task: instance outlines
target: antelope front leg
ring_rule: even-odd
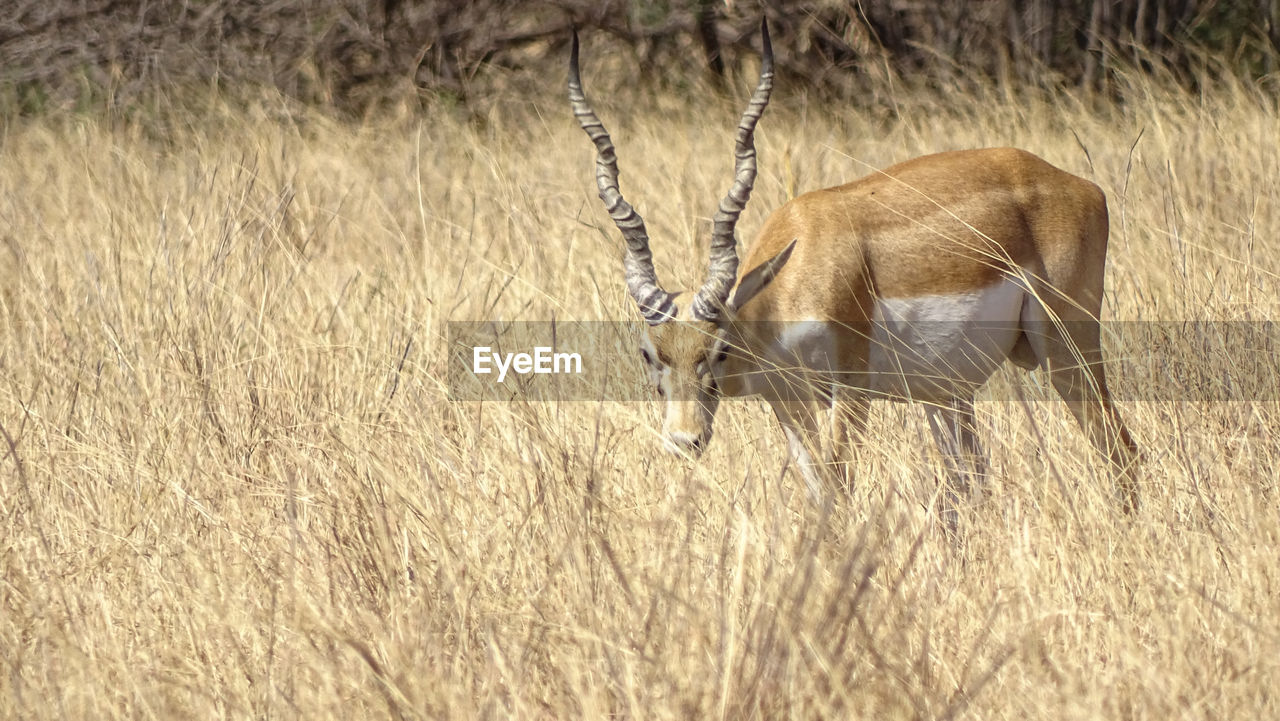
[[[807,400],[778,401],[772,404],[788,440],[790,454],[800,473],[811,502],[820,506],[833,488],[846,493],[852,489],[855,450],[865,427],[869,403],[864,397],[842,397],[838,392],[830,404]]]
[[[826,490],[830,481],[823,476],[830,476],[830,469],[819,459],[825,459],[816,414],[815,403],[805,400],[775,401],[771,404],[788,440],[790,456],[795,463],[803,481],[810,501],[816,505],[821,505],[827,496]]]

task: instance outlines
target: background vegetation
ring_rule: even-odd
[[[0,141],[0,716],[11,718],[884,718],[1080,719],[1265,718],[1280,716],[1279,410],[1273,400],[1227,403],[1126,401],[1122,408],[1145,451],[1142,510],[1125,519],[1109,503],[1106,473],[1040,376],[1009,371],[996,379],[1003,401],[978,404],[993,477],[964,519],[966,539],[958,548],[939,535],[930,511],[940,467],[918,407],[877,405],[853,496],[827,510],[806,503],[772,415],[755,399],[725,403],[709,452],[695,465],[661,454],[652,403],[459,403],[446,398],[443,336],[450,319],[632,319],[619,271],[620,243],[592,188],[592,150],[566,108],[559,40],[528,41],[531,67],[457,74],[453,92],[373,91],[359,105],[321,60],[282,62],[263,85],[235,72],[238,42],[207,43],[207,32],[148,31],[154,47],[202,62],[123,61],[126,45],[108,39],[126,4],[79,4],[102,35],[0,31],[7,59],[18,42],[69,47],[38,62],[1,62],[13,101]],[[801,84],[801,30],[837,6],[815,5],[812,14],[767,7],[789,41],[778,53],[787,71],[759,128],[761,179],[740,227],[745,240],[793,192],[840,183],[903,158],[950,148],[1019,145],[1100,184],[1113,214],[1105,320],[1268,320],[1280,313],[1280,152],[1275,95],[1231,55],[1191,54],[1180,72],[1140,68],[1103,42],[1108,92],[1051,69],[965,76],[963,91],[940,80],[897,85],[904,70],[866,80],[867,103]],[[717,27],[727,56],[737,44],[723,99],[706,77],[681,76],[695,37],[584,32],[584,78],[620,149],[624,189],[650,222],[660,275],[675,288],[698,282],[710,213],[731,178],[733,130],[754,69],[746,18],[759,12],[738,3]],[[162,11],[250,37],[286,58],[295,21],[327,29],[309,5],[140,5],[132,23]],[[1114,380],[1123,395],[1168,372],[1169,353],[1137,349]],[[649,20],[636,5],[617,28],[696,16],[689,7]],[[1277,377],[1274,357],[1261,348],[1240,366]],[[226,22],[226,13],[281,12],[293,20]],[[377,12],[405,14],[433,6],[387,3]],[[516,47],[490,56],[515,68]],[[16,4],[24,19],[46,11]]]
[[[761,14],[769,18],[787,82],[846,97],[893,81],[952,88],[988,78],[1045,84],[1111,88],[1117,68],[1131,67],[1172,76],[1184,86],[1222,74],[1253,78],[1276,71],[1280,48],[1280,0],[974,0],[934,3],[917,0],[773,0],[762,3],[706,0],[473,0],[464,4],[442,0],[362,0],[146,2],[123,0],[13,0],[0,9],[0,80],[25,112],[105,101],[125,106],[162,88],[196,84],[221,88],[274,87],[289,97],[359,113],[417,93],[472,98],[492,92],[494,79],[521,68],[561,73],[570,27],[612,39],[607,52],[637,67],[644,76],[684,82],[703,76],[723,90],[726,73],[756,58],[754,39]]]

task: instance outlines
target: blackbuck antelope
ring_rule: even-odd
[[[619,192],[616,155],[610,136],[584,96],[579,72],[577,35],[573,39],[568,84],[572,112],[595,145],[598,193],[626,244],[624,263],[626,285],[647,324],[639,350],[665,403],[664,444],[669,450],[696,457],[707,447],[720,396],[765,395],[781,424],[811,497],[822,499],[831,482],[846,482],[855,442],[867,422],[869,400],[878,397],[922,401],[952,481],[945,508],[952,523],[958,494],[967,493],[968,475],[981,473],[984,460],[974,431],[973,396],[1006,358],[1027,369],[1042,367],[1092,443],[1108,458],[1126,511],[1138,503],[1132,471],[1138,450],[1109,396],[1102,363],[1099,320],[1108,237],[1106,196],[1095,184],[1066,172],[1025,151],[1006,148],[937,153],[898,164],[848,184],[800,195],[769,216],[748,254],[741,277],[734,229],[758,174],[753,132],[768,102],[775,74],[767,26],[762,23],[763,59],[758,85],[737,127],[735,179],[714,216],[706,280],[684,307],[658,283],[644,221]]]

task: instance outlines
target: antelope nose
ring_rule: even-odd
[[[683,432],[675,432],[667,435],[664,441],[665,449],[672,453],[697,458],[703,453],[705,442],[701,435]]]

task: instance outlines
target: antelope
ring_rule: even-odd
[[[667,450],[696,459],[706,449],[721,397],[764,394],[786,434],[791,455],[811,498],[821,502],[831,482],[848,484],[857,441],[866,426],[872,397],[922,402],[950,479],[943,511],[950,526],[971,478],[984,473],[985,458],[976,436],[974,395],[1006,359],[1025,369],[1043,368],[1087,437],[1109,462],[1123,510],[1132,512],[1138,501],[1133,472],[1138,449],[1111,399],[1102,362],[1099,321],[1109,229],[1106,197],[1098,186],[1021,149],[1001,148],[946,152],[914,158],[841,186],[800,194],[769,215],[746,254],[746,271],[740,274],[734,227],[750,196],[758,170],[753,132],[769,101],[775,73],[767,23],[762,21],[762,61],[758,84],[737,127],[734,180],[713,218],[706,280],[683,307],[658,282],[644,220],[621,195],[613,141],[583,94],[577,32],[572,41],[567,91],[574,116],[595,145],[598,194],[625,241],[625,283],[645,322],[639,353],[664,403],[663,439]]]

